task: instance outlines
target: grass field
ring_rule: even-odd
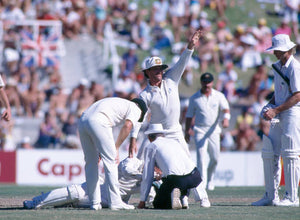
[[[54,187],[36,187],[26,186],[4,185],[0,185],[0,219],[87,219],[103,219],[107,220],[114,219],[126,220],[139,219],[147,220],[148,219],[154,220],[167,219],[214,219],[227,220],[225,219],[235,220],[260,219],[258,220],[268,219],[277,220],[282,219],[286,220],[290,219],[296,220],[300,220],[300,208],[282,207],[254,207],[250,206],[251,202],[255,201],[261,197],[264,191],[264,187],[217,187],[213,192],[208,192],[210,200],[212,204],[212,208],[200,208],[199,203],[195,203],[192,197],[189,199],[190,203],[190,209],[186,210],[153,210],[153,209],[121,211],[112,211],[109,209],[105,209],[98,211],[93,211],[84,209],[64,208],[54,208],[35,210],[23,210],[22,205],[23,200],[30,199],[34,196],[51,189]],[[139,200],[137,195],[130,200],[131,204],[137,205]]]

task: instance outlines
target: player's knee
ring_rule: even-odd
[[[274,153],[273,146],[271,140],[268,136],[264,135],[263,136],[263,141],[262,154],[262,158],[265,159],[270,159],[274,158]]]
[[[298,150],[295,142],[291,136],[287,135],[282,135],[281,139],[282,143],[282,147],[281,152],[282,157],[285,158],[298,159],[299,157],[299,148]]]
[[[78,185],[71,185],[67,187],[68,193],[69,193],[69,197],[71,201],[76,201],[80,199],[80,191],[79,193],[80,189],[78,188],[82,188],[81,189],[83,188],[76,186]],[[84,193],[85,195],[85,192]]]

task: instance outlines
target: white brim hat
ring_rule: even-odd
[[[272,46],[266,49],[266,51],[271,51],[276,50],[285,52],[288,51],[296,46],[296,44],[291,41],[288,35],[284,34],[277,34],[279,35],[275,35],[272,39]]]
[[[257,41],[252,34],[249,34],[241,36],[241,42],[243,42],[245,44],[253,46],[257,45]]]
[[[157,57],[158,56],[155,56],[151,57],[145,60],[145,68],[142,70],[144,71],[149,69],[153,67],[160,66],[161,66],[162,70],[164,70],[168,68],[168,65],[164,64],[162,64],[162,62],[161,58]]]
[[[148,128],[145,132],[146,135],[151,134],[153,134],[162,133],[162,134],[166,133],[163,128],[162,124],[150,124],[148,127]]]

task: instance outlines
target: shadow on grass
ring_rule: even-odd
[[[29,210],[31,209],[26,209],[22,207],[8,207],[4,208],[0,208],[0,212],[2,210]]]

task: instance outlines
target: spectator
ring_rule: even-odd
[[[21,141],[18,148],[21,149],[34,149],[34,148],[31,144],[30,142],[31,140],[29,136],[25,136]]]
[[[185,0],[178,0],[176,1],[169,1],[169,12],[171,20],[171,25],[173,30],[175,43],[176,42],[179,42],[181,39],[182,28],[184,24],[184,22],[186,7],[188,7]]]
[[[236,90],[235,85],[238,78],[237,72],[233,69],[233,63],[232,61],[228,61],[225,65],[225,70],[220,73],[216,84],[216,89],[222,92],[230,103],[232,103],[236,101]]]
[[[62,121],[66,120],[68,113],[67,104],[68,98],[68,94],[65,93],[64,90],[61,85],[58,85],[53,91],[52,95],[50,96],[49,105],[49,109],[50,109],[56,112],[56,114]]]
[[[19,62],[20,62],[20,55],[18,50],[17,49],[18,34],[17,33],[14,29],[8,29],[5,35],[4,36],[4,49],[3,51],[4,65],[7,70],[10,74],[16,71],[17,71]]]
[[[34,81],[33,80],[30,84],[28,91],[24,91],[22,99],[24,100],[24,107],[26,116],[33,117],[40,117],[41,112],[41,108],[43,103],[45,99],[45,95],[38,87],[38,82]]]
[[[8,100],[12,109],[13,113],[19,116],[21,116],[23,113],[23,108],[22,108],[20,95],[17,88],[17,82],[13,79],[15,78],[9,78],[6,85],[5,89],[6,95],[7,93]]]
[[[26,91],[28,91],[30,84],[31,79],[31,75],[30,70],[26,67],[22,65],[20,65],[19,70],[17,74],[18,78],[17,87],[17,89],[21,96],[22,102],[24,104],[23,98]]]
[[[273,35],[284,34],[285,34],[291,37],[292,33],[292,30],[287,19],[286,18],[282,18],[281,21],[280,26],[275,30],[275,34]]]
[[[35,144],[34,145],[35,148],[42,149],[53,148],[57,148],[59,147],[61,135],[62,135],[61,130],[57,124],[55,113],[51,112],[46,112],[44,117],[44,121],[40,124],[39,132],[39,136]]]
[[[202,30],[206,32],[211,32],[212,30],[212,26],[211,22],[208,18],[208,16],[207,12],[203,11],[201,11],[199,17],[200,15],[200,22],[199,20],[200,28],[204,29]]]
[[[201,47],[198,47],[198,55],[200,60],[200,64],[201,72],[206,72],[208,68],[209,63],[213,63],[213,65],[216,71],[219,72],[220,72],[220,67],[218,50],[217,43],[215,35],[211,32],[208,32],[203,38],[202,36],[200,40],[201,42]]]
[[[19,20],[24,20],[25,18],[25,16],[23,12],[17,5],[17,0],[9,0],[6,7],[1,15],[1,19],[8,23],[11,22]]]
[[[218,44],[220,59],[220,61],[224,64],[228,62],[233,62],[235,55],[235,45],[234,43],[232,34],[226,34],[225,37],[225,41],[221,43]]]
[[[263,120],[260,115],[262,109],[268,102],[265,98],[264,96],[259,93],[257,95],[257,99],[251,106],[249,111],[253,114],[253,124],[257,131],[259,132],[257,132],[261,140],[262,140],[263,134],[268,135],[268,133],[270,125],[269,121]]]
[[[153,2],[150,14],[150,25],[153,27],[159,26],[160,27],[165,27],[167,24],[168,23],[167,18],[169,7],[169,1],[165,0],[159,0]]]
[[[62,124],[62,132],[64,136],[63,146],[64,148],[73,149],[79,149],[81,146],[78,132],[77,115],[73,113],[70,113],[68,116],[67,120]]]
[[[265,18],[260,18],[257,23],[257,26],[252,27],[249,31],[251,32],[258,42],[257,46],[256,47],[259,52],[265,52],[265,49],[271,44],[272,40],[272,33],[271,28],[267,26],[267,22]]]
[[[220,20],[217,23],[216,37],[218,43],[224,43],[226,40],[226,36],[231,35],[231,31],[227,28],[227,21],[224,19]]]
[[[291,21],[292,25],[292,30],[296,39],[298,40],[299,35],[298,32],[298,20],[299,4],[299,0],[285,0],[283,1],[284,13],[284,18],[289,24]]]
[[[104,36],[103,33],[105,22],[106,22],[108,5],[108,0],[96,0],[94,4],[95,4],[94,7],[95,7],[94,10],[95,22],[96,30],[97,40],[101,42],[102,41]]]
[[[80,16],[78,12],[72,7],[66,7],[65,10],[66,14],[61,18],[63,25],[63,33],[66,37],[71,39],[75,37],[79,34],[81,27],[80,20]]]
[[[90,92],[89,88],[85,88],[81,94],[81,96],[79,97],[77,109],[77,116],[80,117],[83,112],[95,101],[94,97]]]
[[[167,28],[163,28],[159,26],[157,26],[152,29],[153,40],[154,48],[155,49],[159,50],[170,47],[174,40],[174,38],[173,34],[171,30]]]
[[[255,72],[252,76],[249,83],[247,94],[248,97],[250,102],[257,101],[256,98],[258,97],[258,93],[259,94],[265,98],[272,92],[273,82],[273,81],[267,73],[265,67],[266,69],[265,64],[261,64],[256,67],[256,71]]]
[[[94,97],[94,101],[95,99],[96,101],[101,99],[105,97],[104,91],[104,87],[100,84],[93,80],[92,82],[91,80],[90,91],[91,95],[95,96]]]
[[[139,14],[136,18],[137,19],[133,22],[131,30],[131,38],[134,43],[140,48],[143,50],[148,50],[150,47],[150,28],[146,22],[144,21],[143,20],[143,15]]]
[[[67,104],[68,108],[71,113],[76,113],[78,108],[79,100],[83,93],[85,89],[89,88],[89,83],[88,79],[84,78],[81,78],[79,84],[74,88],[72,90],[71,94],[69,95]]]
[[[128,72],[130,71],[125,71],[125,72],[121,74],[115,85],[114,92],[115,90],[115,96],[131,100],[133,95],[135,97],[141,90],[140,86],[139,85],[134,77],[135,76],[134,73]]]
[[[237,118],[236,125],[235,129],[231,131],[231,135],[235,138],[236,142],[236,150],[239,151],[252,151],[256,150],[256,145],[259,140],[259,138],[256,132],[253,127],[253,117],[250,112],[249,110],[250,108],[245,106],[242,108],[242,112]]]
[[[121,68],[121,72],[124,73],[126,71],[130,72],[128,73],[134,72],[138,62],[138,57],[136,53],[137,46],[135,46],[137,45],[133,43],[129,45],[129,47],[128,51],[124,53],[122,57]]]
[[[256,49],[257,42],[255,38],[254,38],[252,34],[246,34],[248,35],[241,36],[241,41],[244,48],[243,54],[242,54],[240,62],[241,68],[244,72],[245,71],[249,68],[252,68],[262,64],[262,59],[260,54]]]
[[[78,135],[77,122],[77,115],[73,113],[70,113],[68,116],[66,121],[64,123],[63,121],[62,130],[63,134],[67,136],[70,135],[76,135],[74,136]]]

